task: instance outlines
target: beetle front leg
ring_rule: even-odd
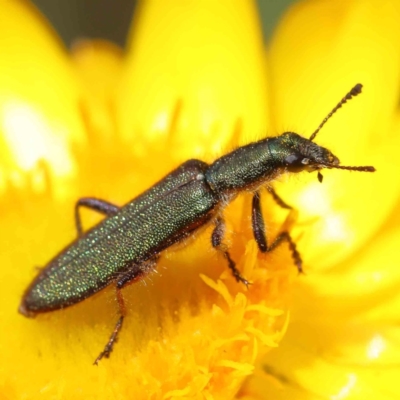
[[[267,189],[268,191],[271,195],[274,200],[281,208],[288,209],[292,210],[294,208],[282,200],[282,199],[271,186],[267,186]]]
[[[211,239],[213,247],[223,254],[226,259],[235,279],[239,282],[241,282],[247,286],[251,283],[245,279],[240,273],[236,266],[235,262],[232,259],[226,247],[222,242],[224,236],[225,230],[225,224],[224,220],[220,217],[218,217],[215,223],[215,227],[213,231]]]
[[[136,264],[132,263],[129,269],[119,277],[116,283],[116,294],[119,308],[120,316],[108,341],[104,349],[99,355],[94,362],[94,365],[98,365],[98,363],[103,357],[108,358],[112,352],[114,344],[117,341],[118,335],[122,327],[123,321],[125,317],[126,313],[126,308],[124,299],[122,293],[122,288],[129,284],[139,281],[141,279],[155,266],[157,259],[155,256],[154,258],[145,262],[140,264]]]
[[[106,201],[95,198],[81,198],[76,202],[75,209],[75,219],[78,237],[82,236],[83,232],[81,219],[79,211],[79,207],[85,207],[99,212],[107,216],[111,216],[116,214],[119,211],[120,207]]]
[[[260,195],[258,191],[253,195],[252,208],[252,223],[253,233],[258,246],[261,252],[263,253],[272,251],[281,244],[285,240],[288,242],[292,255],[295,264],[300,274],[303,272],[302,267],[302,262],[301,257],[297,249],[295,244],[290,235],[288,231],[281,232],[272,243],[272,244],[268,246],[265,231],[265,225],[262,213],[260,199]]]

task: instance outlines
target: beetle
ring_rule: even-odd
[[[199,228],[209,223],[215,224],[211,239],[212,246],[223,255],[236,280],[248,286],[249,282],[241,275],[223,242],[225,227],[222,210],[241,191],[253,191],[252,228],[259,250],[264,253],[271,251],[284,241],[288,242],[297,269],[302,272],[302,260],[288,231],[282,232],[269,244],[266,239],[264,219],[262,215],[259,189],[265,185],[280,206],[290,208],[274,191],[270,184],[272,180],[285,173],[297,173],[303,171],[318,171],[318,180],[322,182],[321,169],[328,168],[368,172],[374,172],[375,168],[371,166],[341,166],[338,158],[329,151],[313,142],[318,132],[339,108],[353,97],[361,93],[362,85],[357,83],[332,110],[308,139],[293,132],[286,132],[278,136],[263,139],[238,148],[210,164],[194,159],[186,161],[145,192],[121,207],[96,198],[80,198],[75,205],[75,219],[78,238],[49,261],[25,291],[18,311],[29,318],[39,313],[57,310],[79,303],[114,282],[115,284],[120,316],[104,349],[95,360],[95,365],[104,357],[109,357],[122,326],[126,311],[121,289],[128,284],[140,280],[154,269],[162,251],[190,236]],[[79,212],[83,206],[104,214],[106,218],[84,233]]]

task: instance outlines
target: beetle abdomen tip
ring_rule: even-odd
[[[23,301],[22,301],[18,309],[19,313],[27,317],[32,318],[36,316],[36,312],[29,310],[25,302]]]

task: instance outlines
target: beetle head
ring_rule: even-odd
[[[329,119],[349,100],[361,93],[362,85],[357,83],[336,106],[332,110],[325,118],[318,127],[308,139],[302,137],[292,132],[287,132],[281,135],[280,139],[284,147],[284,164],[286,169],[291,172],[310,171],[318,171],[318,180],[322,183],[322,175],[319,171],[324,168],[332,168],[357,171],[366,172],[374,172],[375,168],[371,166],[341,166],[338,158],[332,154],[329,150],[314,143],[313,141],[317,134]]]
[[[338,166],[341,161],[327,149],[316,144],[308,139],[304,138],[297,134],[292,132],[286,132],[280,136],[285,149],[284,160],[285,166],[289,172],[313,171],[317,171],[323,168],[334,168]]]
[[[318,180],[322,183],[322,175],[319,171],[324,168],[329,168],[358,171],[363,172],[374,172],[375,168],[371,166],[341,166],[338,158],[329,150],[293,132],[287,132],[278,137],[283,145],[283,163],[288,172],[296,172],[307,171],[309,172],[318,171]]]

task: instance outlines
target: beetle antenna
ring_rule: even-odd
[[[330,168],[339,169],[356,171],[365,172],[374,172],[377,170],[372,166],[349,166],[333,165],[329,165],[326,167]]]
[[[317,134],[326,123],[333,115],[336,111],[337,111],[349,100],[361,93],[362,88],[362,84],[356,84],[346,95],[332,110],[325,118],[318,127],[309,138],[310,141],[313,141]]]

